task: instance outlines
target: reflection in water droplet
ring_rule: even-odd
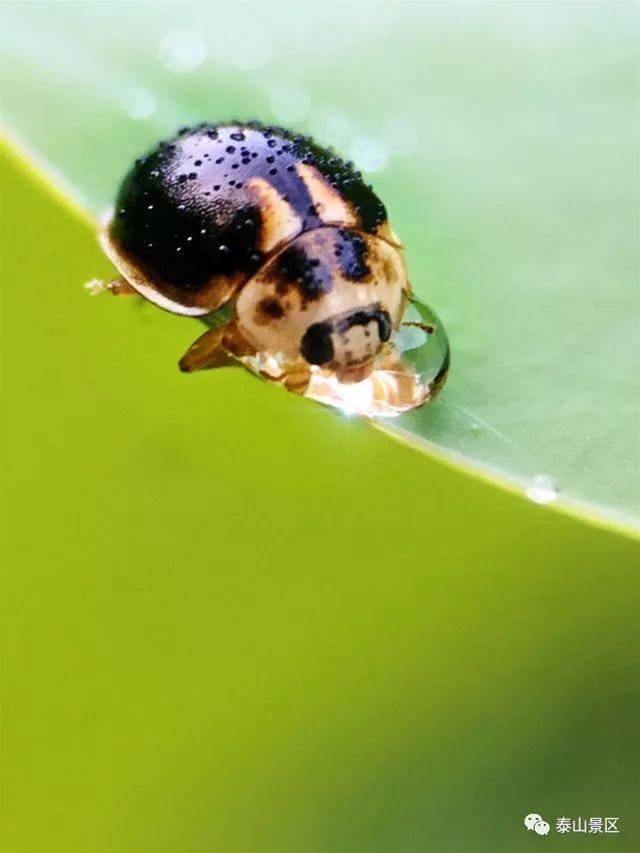
[[[312,377],[305,396],[339,409],[346,414],[373,417],[395,417],[433,400],[446,380],[449,363],[449,344],[443,325],[433,311],[416,299],[412,299],[403,319],[407,323],[427,324],[432,330],[428,332],[416,326],[402,326],[393,334],[389,343],[378,357],[374,371],[366,380],[351,384],[340,383],[332,373],[320,367],[312,367]],[[266,352],[240,359],[251,371],[278,382],[282,381],[286,365],[275,354]],[[215,325],[216,320],[212,317],[206,321]],[[222,314],[217,322],[223,322]]]
[[[286,84],[275,88],[270,95],[270,107],[273,113],[278,120],[284,122],[295,122],[304,120],[308,116],[310,109],[310,98],[308,92],[301,88],[292,84]]]
[[[559,491],[554,481],[550,476],[543,474],[538,474],[533,477],[525,490],[527,497],[534,502],[542,505],[550,503],[558,497]]]
[[[126,112],[130,117],[138,120],[142,120],[151,117],[156,111],[157,107],[155,99],[151,93],[144,89],[138,88],[134,88],[125,91],[120,99]]]
[[[176,31],[168,34],[161,41],[158,52],[161,63],[170,71],[177,73],[192,71],[202,65],[206,56],[206,48],[201,38],[195,33],[188,31]]]
[[[389,150],[387,145],[382,139],[367,136],[356,139],[351,146],[349,152],[349,157],[357,166],[357,168],[365,172],[375,172],[381,170],[387,165],[389,158]]]

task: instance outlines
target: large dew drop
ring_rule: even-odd
[[[345,414],[369,417],[395,417],[419,407],[433,400],[446,380],[449,364],[449,344],[445,329],[435,312],[417,299],[412,298],[403,317],[403,322],[379,356],[373,373],[360,383],[346,384],[339,382],[331,372],[321,367],[312,367],[312,378],[304,396],[340,410]],[[256,355],[239,359],[243,365],[256,374],[275,382],[281,382],[284,374],[283,366],[277,354],[263,352]],[[228,309],[223,309],[204,321],[212,327],[229,319]]]
[[[305,396],[341,410],[346,414],[374,417],[395,417],[432,401],[446,380],[449,364],[449,342],[443,325],[433,310],[413,297],[408,307],[401,326],[393,335],[386,351],[380,354],[376,368],[366,380],[353,384],[342,384],[332,375],[320,368],[314,369],[311,382]],[[432,331],[424,331],[423,325],[431,327]]]

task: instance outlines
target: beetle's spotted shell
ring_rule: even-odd
[[[329,224],[348,227],[393,241],[383,204],[351,165],[304,136],[295,136],[286,130],[253,124],[205,125],[183,130],[174,138],[159,144],[151,153],[137,161],[123,182],[116,203],[114,215],[103,240],[106,251],[124,276],[151,301],[178,313],[205,314],[223,303],[279,250],[300,235]]]

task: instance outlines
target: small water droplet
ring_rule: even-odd
[[[525,492],[528,498],[534,502],[542,505],[551,503],[558,497],[559,491],[554,481],[549,475],[543,474],[537,474],[531,480],[527,486]]]
[[[155,113],[157,108],[156,101],[153,95],[145,89],[137,88],[133,88],[125,91],[120,99],[126,113],[132,118],[138,120],[142,120],[150,117]]]
[[[200,36],[190,31],[175,31],[167,34],[162,40],[158,50],[159,60],[170,72],[178,73],[192,71],[201,66],[206,58],[206,48]]]

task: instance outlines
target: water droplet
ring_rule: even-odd
[[[356,139],[353,143],[349,151],[349,156],[357,163],[359,168],[366,172],[375,172],[381,170],[387,165],[389,158],[389,150],[387,144],[381,139],[374,137],[364,136]]]
[[[549,475],[543,474],[537,474],[531,480],[527,486],[525,492],[528,498],[534,502],[542,505],[551,503],[558,497],[559,491],[554,481]]]
[[[270,107],[273,113],[279,121],[286,122],[298,122],[303,120],[309,115],[311,103],[310,97],[307,91],[293,84],[285,84],[275,88],[270,95]]]
[[[321,367],[312,367],[311,380],[305,396],[336,408],[345,414],[372,417],[396,417],[433,400],[445,382],[449,361],[449,344],[443,324],[431,309],[413,297],[403,319],[408,322],[427,325],[430,331],[416,327],[403,327],[392,334],[390,349],[379,355],[373,372],[367,379],[350,384],[341,383],[333,373]],[[251,370],[279,381],[285,366],[276,354],[263,352],[240,360]],[[410,330],[420,334],[404,335]]]
[[[190,31],[176,31],[167,34],[161,41],[158,52],[161,63],[171,72],[180,73],[192,71],[201,66],[206,58],[206,48],[200,36]]]
[[[153,95],[145,89],[136,88],[126,90],[122,96],[121,101],[125,111],[132,119],[141,120],[151,117],[155,113],[157,108],[156,101]]]

